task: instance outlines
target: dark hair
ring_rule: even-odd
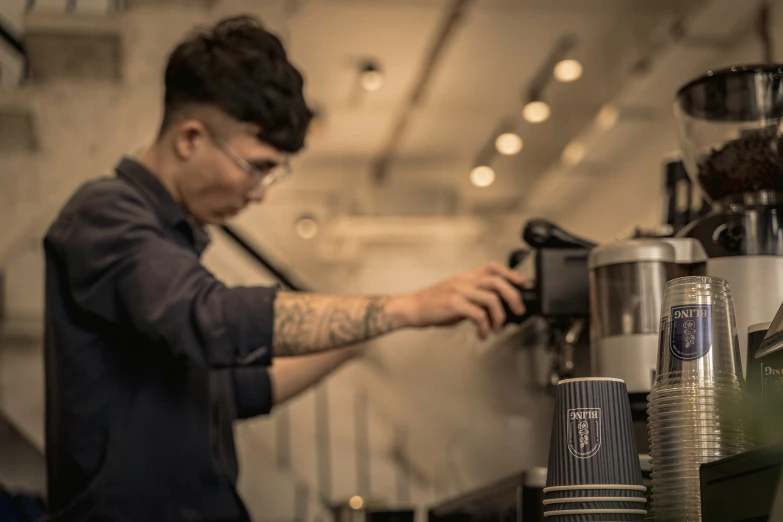
[[[178,111],[191,105],[203,105],[215,107],[240,121],[254,123],[261,127],[259,139],[283,151],[296,152],[303,148],[307,129],[312,115],[303,97],[303,77],[290,62],[280,40],[264,28],[259,20],[251,16],[239,16],[220,21],[211,29],[199,31],[178,45],[169,56],[165,74],[164,116],[162,130],[167,128]]]

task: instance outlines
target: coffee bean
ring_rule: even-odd
[[[698,163],[698,179],[705,193],[713,200],[718,200],[733,194],[766,190],[783,192],[783,137],[776,126],[763,129],[743,131],[739,139],[730,141],[720,148],[714,149]]]

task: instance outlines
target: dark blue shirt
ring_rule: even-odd
[[[48,468],[48,505],[52,521],[212,521],[244,521],[250,519],[235,489],[238,470],[231,425],[235,419],[268,413],[273,402],[267,367],[271,362],[275,288],[253,287],[227,288],[200,264],[200,256],[209,242],[205,230],[193,223],[153,174],[134,160],[125,159],[117,167],[116,176],[99,179],[82,186],[71,198],[45,236],[46,276],[45,368],[46,372],[46,452]]]

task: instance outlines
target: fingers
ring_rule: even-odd
[[[506,314],[503,308],[499,295],[492,291],[474,287],[469,287],[464,291],[464,295],[474,304],[480,305],[488,313],[492,330],[498,331],[503,327],[506,318]]]
[[[458,313],[474,322],[478,328],[479,336],[482,340],[488,337],[490,329],[490,320],[485,310],[479,306],[470,302],[464,298],[460,298],[455,308]]]
[[[506,303],[508,303],[509,307],[515,314],[520,315],[524,314],[525,308],[519,290],[510,284],[507,280],[500,276],[496,275],[489,275],[481,278],[478,282],[479,287],[499,294]]]
[[[476,324],[480,338],[485,339],[491,331],[500,330],[505,323],[508,310],[518,316],[524,314],[525,309],[519,290],[515,285],[523,286],[526,280],[519,274],[497,263],[489,263],[471,272],[464,273],[440,284],[417,293],[417,299],[430,305],[416,307],[422,311],[423,317],[413,323],[418,326],[438,325],[442,326],[453,325],[467,318]]]
[[[501,276],[515,284],[520,285],[525,284],[525,278],[513,270],[506,267],[496,262],[491,262],[482,267],[485,274]]]

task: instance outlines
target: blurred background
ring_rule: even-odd
[[[157,131],[162,103],[162,71],[168,51],[190,30],[232,14],[253,13],[280,36],[306,80],[306,95],[316,114],[305,151],[293,161],[294,177],[274,189],[265,202],[230,223],[236,238],[216,229],[204,262],[229,285],[272,284],[284,280],[306,290],[344,294],[409,291],[491,260],[505,263],[510,252],[522,245],[520,230],[527,219],[541,216],[599,244],[643,228],[653,229],[663,224],[663,164],[679,147],[671,109],[677,88],[710,68],[765,61],[758,2],[728,0],[295,0],[0,0],[0,223],[0,268],[3,284],[0,305],[0,482],[43,495],[42,234],[70,193],[86,180],[109,172],[120,157],[146,147]],[[392,335],[374,344],[370,353],[271,415],[238,425],[242,495],[257,521],[333,520],[333,505],[411,507],[421,518],[430,506],[522,470],[546,464],[552,400],[547,377],[548,356],[533,326],[511,328],[481,344],[470,326]],[[771,28],[783,23],[781,2],[768,2]],[[770,51],[783,53],[783,38]]]

